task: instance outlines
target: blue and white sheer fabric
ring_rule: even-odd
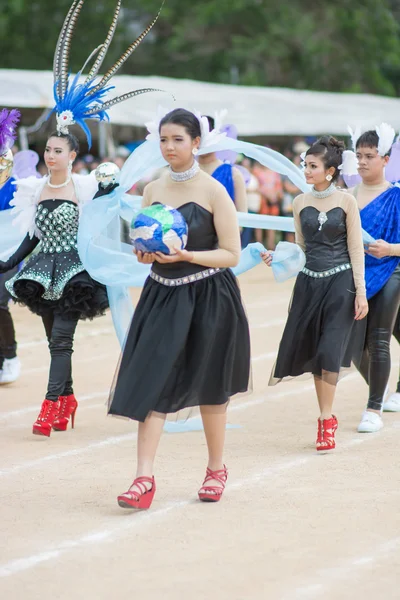
[[[127,194],[134,184],[167,164],[161,155],[159,144],[154,141],[146,141],[134,151],[126,162],[120,173],[119,186],[108,195],[99,197],[84,207],[80,221],[78,236],[78,250],[84,267],[94,279],[107,286],[112,314],[119,341],[123,345],[133,312],[133,308],[128,291],[129,287],[142,286],[150,270],[149,266],[140,264],[132,253],[132,246],[121,241],[121,219],[131,222],[134,215],[140,208],[140,199]],[[305,192],[310,188],[306,183],[302,171],[289,160],[275,151],[246,142],[231,139],[227,137],[203,150],[198,154],[230,149],[244,154],[277,172],[290,178],[293,183]],[[276,217],[264,216],[262,226],[258,220],[255,226],[267,229],[277,229]],[[250,267],[259,263],[259,256],[252,261],[247,260],[246,264]],[[239,224],[249,226],[241,221],[248,217],[239,213]],[[293,231],[293,224],[285,221],[285,226]]]

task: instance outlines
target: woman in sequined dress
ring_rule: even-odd
[[[307,152],[305,160],[305,174],[307,183],[312,184],[311,191],[296,197],[293,206],[296,242],[306,253],[306,265],[297,278],[287,321],[270,385],[277,383],[282,380],[307,374],[313,374],[320,411],[316,448],[325,451],[335,448],[335,433],[338,423],[332,411],[337,382],[341,369],[350,367],[354,349],[351,344],[354,321],[363,319],[368,311],[364,275],[364,252],[360,216],[355,198],[334,185],[340,174],[339,167],[343,161],[344,144],[331,137],[324,137],[317,141]],[[263,258],[268,264],[272,259],[267,252]]]
[[[47,391],[38,417],[33,426],[33,434],[50,436],[51,430],[65,431],[71,418],[73,428],[77,404],[72,385],[71,362],[75,329],[79,320],[101,315],[108,306],[106,288],[94,281],[85,270],[80,260],[77,249],[77,237],[80,209],[83,204],[93,198],[97,190],[97,183],[94,176],[71,175],[72,165],[78,153],[78,140],[71,134],[54,134],[49,137],[45,148],[44,159],[50,175],[40,180],[33,177],[17,181],[17,189],[12,203],[17,214],[15,221],[27,235],[18,249],[8,260],[0,263],[0,273],[7,272],[37,249],[24,266],[6,285],[13,298],[41,317],[49,344],[51,359]]]

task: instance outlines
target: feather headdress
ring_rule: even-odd
[[[56,112],[57,118],[57,132],[66,134],[70,125],[77,123],[85,132],[90,148],[91,142],[91,137],[89,129],[85,121],[88,119],[109,120],[107,110],[117,104],[133,97],[146,93],[160,90],[149,88],[135,90],[110,99],[105,99],[113,86],[107,85],[115,74],[122,66],[151,30],[157,21],[162,10],[163,2],[157,15],[149,25],[128,48],[106,74],[100,78],[98,74],[113,38],[121,9],[122,0],[118,0],[110,28],[104,42],[91,53],[78,73],[73,78],[69,76],[68,69],[71,43],[76,23],[85,0],[74,0],[63,23],[55,49],[53,66],[54,80],[54,92],[55,106],[52,112]],[[79,82],[85,67],[96,55],[96,58],[88,74],[83,82]]]
[[[356,148],[357,142],[360,137],[362,133],[361,127],[357,126],[354,130],[349,126],[347,128],[351,139],[353,152],[356,152]]]
[[[387,155],[391,148],[394,141],[395,135],[395,131],[392,126],[388,124],[383,122],[378,126],[376,126],[376,132],[379,138],[378,149],[378,154],[383,157]]]
[[[4,108],[0,112],[0,156],[5,155],[12,147],[16,139],[16,128],[21,116],[19,111],[15,109],[10,110],[10,111]]]
[[[378,136],[379,140],[377,149],[380,156],[384,156],[388,154],[393,144],[395,136],[395,131],[392,126],[384,122],[374,128]],[[356,152],[356,148],[358,140],[365,131],[358,126],[353,132],[352,127],[348,126],[348,131],[350,135],[352,143],[353,151]]]

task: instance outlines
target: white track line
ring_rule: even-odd
[[[290,593],[286,596],[286,600],[299,600],[301,599],[310,600],[315,597],[320,598],[324,597],[339,581],[347,580],[356,577],[360,577],[354,572],[360,569],[374,565],[391,557],[398,555],[400,547],[400,537],[397,537],[376,546],[367,554],[362,556],[358,556],[334,566],[328,567],[318,571],[313,575],[313,579],[321,582],[315,582],[309,585],[303,586]],[[335,592],[337,596],[340,597],[340,593]]]
[[[0,419],[18,418],[26,414],[32,414],[38,411],[38,406],[29,406],[18,410],[0,413]],[[103,392],[98,392],[84,396],[78,398],[79,402],[103,396],[106,397],[109,392],[109,388]],[[258,362],[271,359],[276,357],[276,352],[270,352],[272,353],[263,354],[252,358],[252,362]],[[101,358],[109,358],[112,354],[106,354],[102,355],[97,355],[83,359],[78,362],[92,362]],[[43,372],[48,370],[48,366],[46,367],[43,366],[24,371],[24,373],[30,373]]]
[[[78,332],[75,336],[75,341],[79,340],[83,340],[87,338],[98,337],[103,335],[114,334],[116,330],[112,327],[106,327],[108,328],[103,328],[85,332]],[[280,298],[276,298],[272,300],[261,301],[244,305],[246,309],[259,308],[267,308],[271,306],[280,305],[287,299]],[[27,341],[18,343],[18,349],[26,349],[42,345],[46,345],[49,343],[45,337],[40,339]],[[288,298],[287,302],[289,302]]]
[[[53,454],[49,454],[33,461],[28,461],[9,467],[0,470],[0,478],[20,472],[26,469],[30,469],[48,462],[72,456],[78,456],[95,449],[104,447],[110,445],[114,445],[127,440],[136,439],[136,432],[131,434],[125,434],[118,436],[112,436],[65,452]],[[235,403],[228,409],[228,413],[239,411],[273,400],[290,396],[300,395],[305,392],[313,390],[313,383],[299,387],[269,394],[266,396],[257,397],[242,403]],[[348,376],[347,380],[359,375],[356,373]],[[195,416],[188,420],[193,420],[199,418]]]
[[[118,444],[127,440],[132,440],[136,438],[136,433],[132,433],[128,434],[124,434],[107,438],[104,440],[91,443],[83,447],[73,449],[55,454],[50,454],[35,460],[25,462],[18,465],[0,470],[0,477],[2,477],[20,472],[21,471],[42,465],[44,463],[54,461],[73,456],[77,456],[85,453],[91,450],[101,448]]]
[[[95,362],[105,358],[109,358],[115,354],[103,353],[101,354],[92,354],[91,356],[84,358],[78,358],[79,364],[86,363]],[[49,372],[49,364],[40,367],[36,367],[28,369],[23,369],[22,374],[23,376],[27,375],[31,375],[36,373]]]
[[[83,333],[77,333],[75,337],[75,341],[77,340],[107,335],[115,331],[113,327],[106,328],[90,331]],[[30,348],[41,345],[47,345],[48,343],[47,339],[43,338],[39,340],[33,340],[25,342],[18,342],[18,349],[23,349]]]
[[[252,324],[250,325],[250,329],[257,329],[275,327],[280,326],[285,324],[287,319],[273,319],[275,320],[270,320],[267,322],[262,323],[258,324]]]
[[[31,413],[35,413],[39,410],[37,406],[28,406],[30,407],[25,407],[18,410],[0,413],[0,419],[12,419],[17,418]],[[106,390],[101,392],[97,392],[79,397],[79,403],[94,399],[101,397],[106,398],[110,390]]]
[[[30,569],[42,563],[47,562],[62,555],[71,550],[84,548],[93,544],[98,546],[100,542],[112,542],[144,524],[149,524],[171,513],[175,512],[192,504],[192,500],[172,502],[162,509],[137,514],[129,521],[125,518],[121,518],[121,523],[116,526],[99,529],[74,539],[61,541],[57,544],[51,546],[42,552],[19,559],[13,560],[0,566],[0,577],[11,576]],[[248,477],[234,481],[227,489],[226,495],[230,495],[231,491],[263,483],[265,479],[270,480],[271,476],[279,475],[284,472],[296,469],[316,460],[322,460],[318,455],[311,454],[301,455],[268,467]],[[129,434],[114,438],[114,443],[129,439],[134,435]],[[351,441],[340,446],[340,452],[352,445]],[[70,456],[74,451],[59,453],[58,457]],[[376,436],[367,436],[362,440],[374,439]],[[41,461],[30,461],[34,466]],[[390,426],[385,431],[391,431]],[[91,445],[98,447],[99,443]]]

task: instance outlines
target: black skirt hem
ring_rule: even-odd
[[[57,309],[65,319],[78,320],[92,319],[105,314],[105,311],[109,306],[106,287],[92,280],[87,272],[83,271],[71,279],[65,287],[62,296],[57,300],[45,300],[43,296],[45,289],[42,284],[33,280],[21,278],[14,283],[15,302],[21,305],[26,306],[35,314],[42,316],[53,310]]]

